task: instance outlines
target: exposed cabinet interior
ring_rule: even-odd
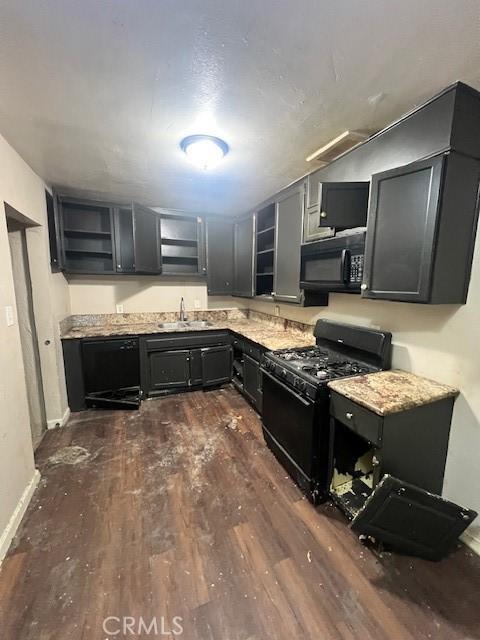
[[[168,214],[160,214],[161,222],[162,270],[164,274],[177,275],[197,275],[206,271],[203,261],[201,242],[202,236],[202,218],[197,217]]]
[[[274,268],[275,246],[276,212],[276,206],[274,202],[257,212],[256,239],[256,277],[255,294],[258,296],[264,296],[271,297],[274,289]]]
[[[69,272],[90,273],[111,273],[115,272],[114,253],[113,218],[111,207],[102,204],[88,203],[74,200],[64,199],[62,203],[62,223],[64,242],[65,270]]]

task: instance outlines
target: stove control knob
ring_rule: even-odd
[[[305,391],[306,389],[306,383],[303,381],[298,381],[298,387],[301,391]]]
[[[283,368],[280,372],[281,377],[286,378],[287,376],[287,371],[284,369]]]

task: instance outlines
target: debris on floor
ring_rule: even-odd
[[[90,452],[82,446],[69,446],[61,449],[48,458],[48,462],[53,465],[60,464],[75,465],[85,461],[90,457]]]

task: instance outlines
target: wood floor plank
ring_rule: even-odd
[[[144,402],[139,411],[88,411],[72,416],[68,427],[48,432],[36,455],[42,479],[0,572],[0,633],[2,640],[92,640],[98,638],[153,637],[145,633],[106,635],[102,625],[107,616],[164,623],[162,638],[194,640],[411,640],[480,638],[480,560],[463,546],[440,564],[388,553],[380,556],[361,545],[337,509],[328,503],[314,509],[305,499],[264,444],[258,415],[232,387],[216,390],[175,395]],[[173,617],[182,617],[183,635],[173,634]]]

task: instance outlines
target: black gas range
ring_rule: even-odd
[[[312,502],[319,502],[327,495],[329,438],[329,394],[327,384],[330,380],[367,373],[390,368],[391,356],[391,333],[323,320],[319,320],[315,327],[316,346],[296,349],[286,349],[265,353],[262,365],[263,389],[263,433],[268,446]]]

